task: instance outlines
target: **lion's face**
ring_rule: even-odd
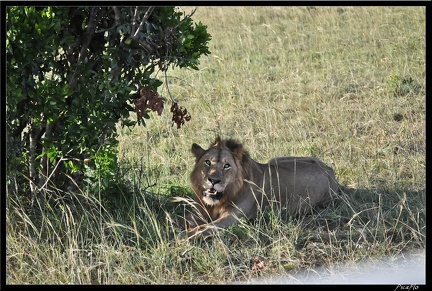
[[[192,151],[196,157],[196,163],[194,169],[191,174],[191,179],[194,190],[197,195],[201,194],[201,198],[204,203],[209,206],[217,206],[221,201],[229,199],[229,197],[235,196],[235,194],[243,185],[243,180],[241,172],[241,166],[236,154],[238,154],[227,147],[216,143],[206,151],[197,144],[193,144]]]

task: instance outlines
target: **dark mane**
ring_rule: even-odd
[[[239,166],[241,166],[241,170],[243,178],[250,179],[250,172],[253,161],[250,157],[249,153],[242,144],[235,139],[231,138],[226,139],[222,140],[218,135],[214,142],[211,146],[214,147],[224,148],[230,151],[235,158],[239,161]]]
[[[212,143],[210,147],[216,147],[223,148],[223,147],[229,150],[235,156],[241,160],[243,160],[243,156],[249,158],[249,154],[240,142],[232,138],[230,138],[222,140],[220,136],[216,136],[216,140]]]
[[[236,140],[232,139],[227,139],[222,141],[222,145],[226,147],[231,151],[233,152],[239,149],[244,149],[242,144]]]

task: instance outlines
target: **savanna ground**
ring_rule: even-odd
[[[205,284],[241,282],[273,275],[295,274],[301,271],[378,259],[426,249],[425,181],[426,177],[425,7],[383,7],[199,7],[192,19],[206,24],[213,38],[210,44],[211,55],[202,58],[199,71],[170,71],[168,78],[170,94],[191,113],[192,119],[180,129],[171,126],[171,116],[167,108],[161,117],[153,114],[146,127],[120,128],[119,175],[126,180],[115,189],[117,196],[107,204],[99,198],[99,193],[88,193],[85,188],[70,197],[65,197],[32,212],[27,211],[18,197],[8,192],[6,215],[6,284]],[[287,218],[277,209],[269,210],[253,222],[242,221],[211,240],[201,241],[185,241],[177,218],[190,207],[185,203],[173,203],[173,197],[185,197],[190,194],[189,177],[194,161],[189,149],[193,141],[206,147],[217,135],[239,139],[257,162],[262,162],[279,155],[317,156],[334,169],[340,183],[346,187],[344,196],[311,215],[299,218]],[[160,93],[168,98],[169,94],[165,86]],[[193,7],[182,7],[189,13]]]

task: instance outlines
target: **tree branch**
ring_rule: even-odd
[[[134,39],[138,38],[138,34],[141,29],[143,28],[144,24],[147,20],[153,11],[155,7],[151,6],[147,9],[147,10],[143,17],[143,18],[137,30],[132,37]]]
[[[31,182],[30,185],[32,194],[35,195],[37,191],[37,187],[35,187],[35,185],[39,177],[38,172],[36,166],[36,157],[37,155],[36,150],[38,141],[37,138],[39,131],[37,128],[35,128],[33,124],[29,124],[29,152],[28,154],[29,172]]]
[[[135,11],[133,19],[132,26],[131,35],[134,35],[136,31],[135,32],[136,20],[138,16],[138,6],[136,6],[135,9]]]
[[[174,27],[176,28],[185,21],[193,16],[194,13],[196,12],[197,8],[194,8],[191,13],[191,14],[187,16],[180,22]]]
[[[78,63],[79,63],[83,60],[84,60],[87,55],[87,50],[94,35],[96,28],[96,23],[97,11],[98,7],[93,7],[90,14],[88,26],[85,35],[85,43],[82,45],[78,59]]]
[[[119,65],[112,70],[112,77],[110,81],[111,85],[112,84],[116,83],[121,72],[121,68]],[[119,10],[118,7],[114,6],[113,8],[115,16],[114,18],[115,20],[115,26],[121,25],[120,24],[121,15]],[[114,34],[118,35],[118,32],[115,30]]]
[[[115,25],[120,25],[120,12],[118,7],[117,6],[113,6],[114,14]]]
[[[78,64],[82,62],[87,56],[89,46],[92,40],[95,33],[97,23],[98,23],[101,18],[103,14],[104,13],[97,13],[98,11],[97,10],[101,8],[99,7],[93,7],[90,13],[88,25],[85,35],[85,40],[81,47],[77,62]],[[69,88],[74,89],[76,89],[75,88],[77,84],[77,74],[75,71],[71,78],[69,84]]]

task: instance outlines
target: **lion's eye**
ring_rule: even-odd
[[[224,169],[227,170],[231,168],[230,163],[229,165],[228,163],[224,165]]]
[[[211,165],[211,161],[207,159],[206,161],[205,159],[205,163],[208,167],[209,166]]]

